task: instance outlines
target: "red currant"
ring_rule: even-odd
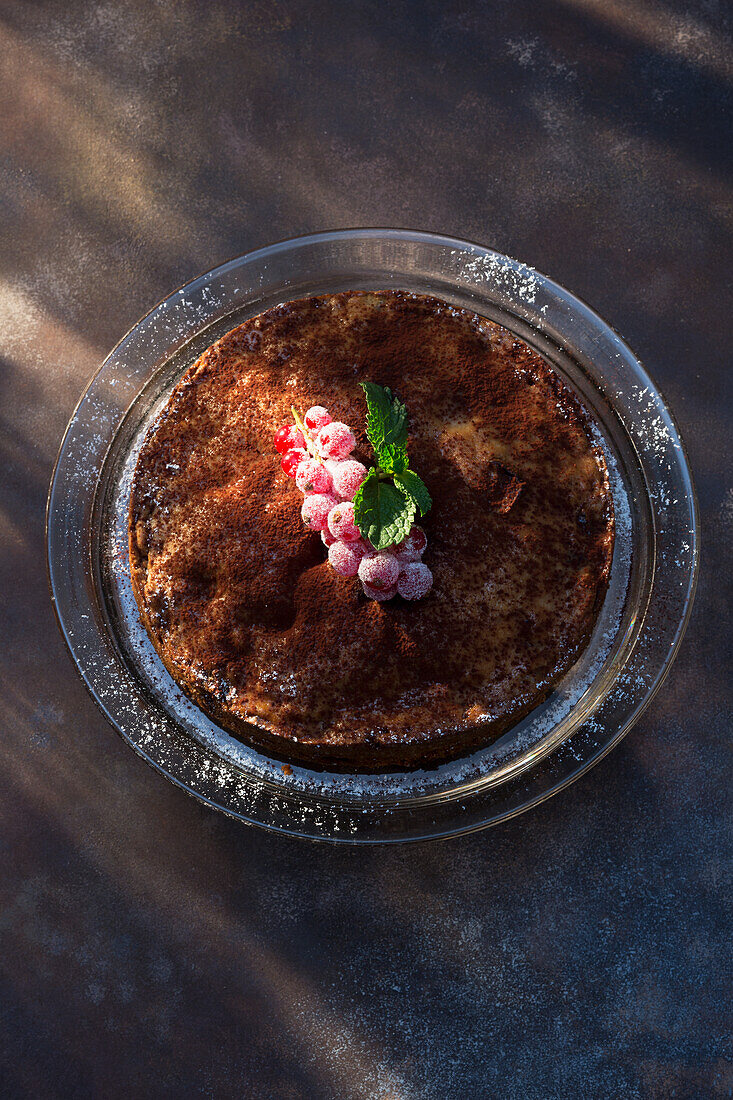
[[[307,459],[300,463],[295,478],[298,489],[305,493],[329,493],[332,488],[332,479],[331,475],[324,465],[314,459]]]
[[[306,446],[303,434],[294,424],[288,424],[280,427],[274,434],[274,444],[276,449],[280,454],[284,454],[295,448],[303,449]]]
[[[354,507],[352,502],[343,502],[333,508],[328,517],[328,528],[333,536],[345,542],[350,542],[360,539],[360,531],[354,519]]]
[[[397,584],[398,593],[405,599],[410,600],[421,599],[429,592],[433,583],[433,575],[429,568],[422,562],[413,562],[405,565],[399,577]]]
[[[348,426],[342,422],[334,421],[325,426],[317,433],[316,441],[321,458],[338,460],[346,458],[354,448],[356,443],[355,437]]]
[[[399,562],[404,565],[410,563],[418,562],[421,558],[427,545],[427,538],[423,529],[417,525],[413,525],[409,534],[405,540],[396,547],[395,552]]]
[[[281,467],[286,475],[291,478],[294,478],[299,464],[310,457],[307,451],[303,449],[297,448],[290,450],[284,454],[281,460]]]
[[[338,575],[344,577],[352,577],[357,575],[362,555],[358,549],[353,549],[351,545],[339,540],[334,542],[328,550],[328,559],[331,566]]]
[[[358,573],[362,582],[371,589],[380,590],[392,590],[397,583],[400,572],[399,564],[394,556],[383,551],[371,557],[363,557],[359,566]]]
[[[333,464],[332,474],[334,491],[345,501],[353,501],[357,491],[367,475],[367,470],[362,463],[355,460],[347,460]]]
[[[336,498],[330,494],[311,494],[305,497],[301,512],[301,516],[305,524],[312,530],[321,532],[326,528],[328,515],[336,502]]]
[[[392,599],[398,593],[397,584],[385,589],[376,588],[362,581],[362,589],[365,595],[370,599],[381,602]]]
[[[314,433],[330,423],[332,418],[325,408],[321,406],[312,406],[306,413],[304,417],[304,422],[309,431]]]

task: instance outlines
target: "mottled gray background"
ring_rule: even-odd
[[[0,546],[1,732],[0,751],[0,1094],[4,1097],[227,1097],[383,1100],[730,1097],[733,1089],[729,1057],[730,744],[730,591],[733,479],[728,457],[731,229],[731,8],[722,0],[564,0],[505,2],[82,2],[0,2]],[[73,405],[106,352],[149,306],[204,268],[277,238],[345,225],[396,225],[440,231],[489,243],[540,268],[592,303],[636,348],[673,406],[689,448],[703,514],[703,567],[693,622],[669,681],[624,744],[568,791],[523,818],[471,838],[401,850],[338,850],[278,839],[240,826],[198,805],[147,768],[108,727],[77,680],[53,621],[45,580],[43,512],[52,463]]]

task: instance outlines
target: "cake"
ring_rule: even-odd
[[[186,694],[231,735],[277,759],[320,769],[375,771],[433,766],[486,745],[540,703],[567,672],[587,644],[606,592],[614,539],[613,507],[603,455],[595,440],[591,417],[557,373],[526,344],[493,322],[433,297],[398,291],[350,292],[292,301],[267,310],[224,335],[186,371],[145,437],[135,469],[130,500],[130,570],[141,619],[167,669]],[[423,558],[435,581],[424,599],[369,600],[356,578],[340,576],[330,567],[321,536],[302,523],[300,491],[282,471],[272,434],[292,421],[291,407],[323,406],[355,431],[355,457],[370,467],[375,459],[366,436],[363,381],[391,388],[409,410],[409,460],[429,489],[433,506],[422,522],[429,542]]]

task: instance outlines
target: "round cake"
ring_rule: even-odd
[[[486,745],[539,703],[575,662],[589,638],[605,594],[613,549],[613,510],[604,458],[593,437],[590,415],[547,363],[524,343],[493,322],[432,297],[386,291],[343,293],[288,302],[247,321],[213,344],[184,374],[144,440],[135,471],[130,502],[130,567],[141,619],[166,667],[185,693],[230,734],[280,760],[324,769],[372,771],[432,766]],[[330,566],[324,540],[301,520],[302,493],[282,469],[272,436],[299,411],[320,405],[356,435],[354,457],[370,468],[376,461],[366,431],[364,382],[390,388],[408,410],[410,463],[432,496],[432,508],[420,522],[428,539],[423,558],[434,584],[422,599],[369,599],[357,577],[341,576]]]

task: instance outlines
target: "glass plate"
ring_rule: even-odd
[[[466,833],[518,814],[571,783],[611,749],[648,705],[673,661],[690,613],[697,568],[697,508],[689,468],[675,423],[657,388],[622,339],[586,305],[536,270],[479,245],[419,232],[368,229],[327,232],[279,243],[231,261],[193,280],[154,308],[119,343],[92,380],[70,420],[52,478],[47,511],[47,549],[50,586],[59,624],[80,674],[98,705],[125,740],[155,768],[197,798],[243,821],[291,835],[350,843],[396,842]],[[618,522],[610,589],[588,648],[547,700],[490,747],[431,771],[358,776],[289,768],[231,738],[182,695],[161,664],[138,620],[127,572],[126,516],[130,477],[143,436],[180,375],[204,349],[236,324],[278,303],[313,294],[387,287],[432,294],[499,322],[541,353],[593,412],[609,467]]]

